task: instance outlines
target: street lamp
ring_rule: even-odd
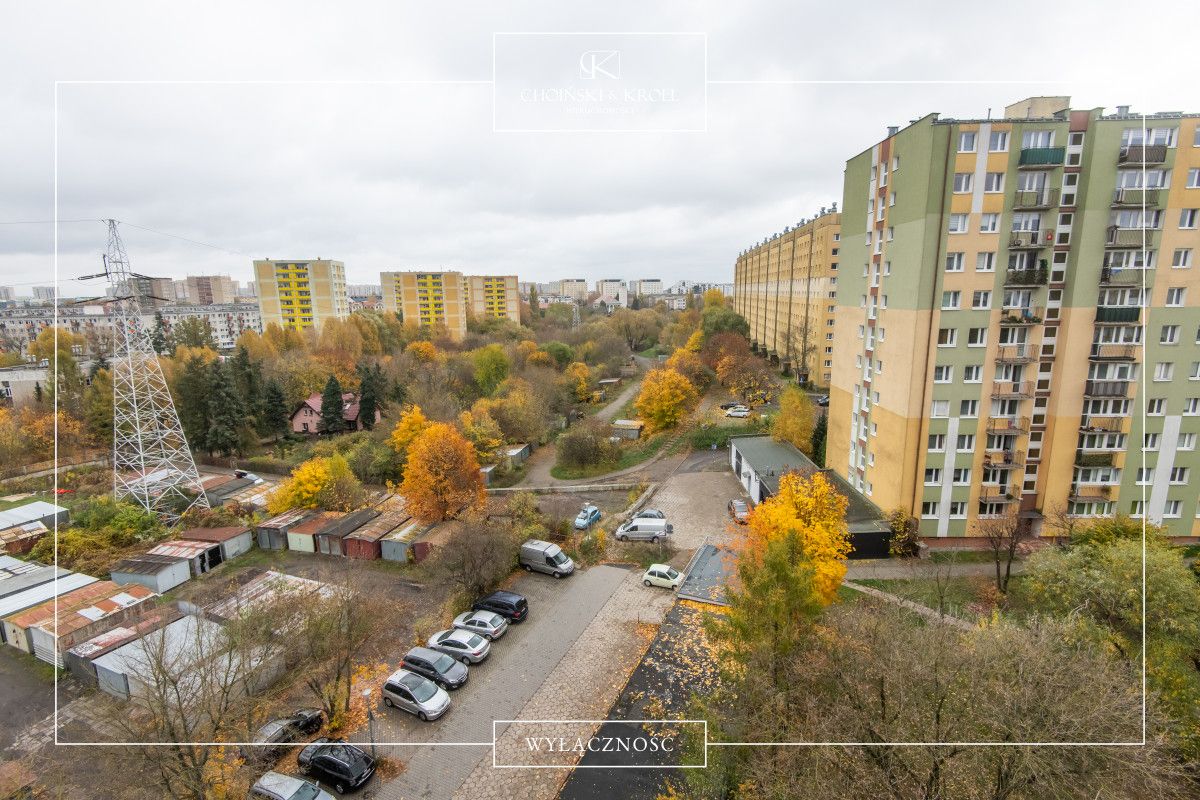
[[[372,758],[376,758],[375,727],[375,719],[371,705],[371,690],[369,687],[362,690],[362,694],[366,705],[368,719]]]

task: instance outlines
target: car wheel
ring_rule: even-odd
[[[301,770],[304,775],[311,775],[312,769],[310,764],[301,765]]]
[[[532,572],[532,567],[529,565],[523,565],[523,569],[524,568],[526,572]]]
[[[418,711],[417,714],[418,718],[423,722],[428,721],[428,717],[424,711]]]
[[[553,573],[553,577],[556,579],[561,579],[562,577],[562,573],[556,571],[556,572]]]
[[[384,699],[384,704],[389,708],[394,708],[394,703],[390,698],[385,696]]]
[[[652,543],[657,545],[660,541],[660,537],[656,536],[652,537]]]
[[[468,656],[464,656],[460,658],[460,662],[464,665],[470,666],[471,660]]]
[[[652,585],[651,584],[650,580],[644,578],[643,582],[644,586],[648,587]]]
[[[626,542],[628,541],[628,537],[624,535],[621,535],[617,537],[619,541]]]

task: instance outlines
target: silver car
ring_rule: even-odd
[[[250,797],[256,800],[336,800],[333,796],[321,789],[318,785],[295,777],[272,771],[266,773],[257,780],[251,790]]]
[[[466,630],[456,628],[435,633],[428,641],[428,648],[447,654],[465,664],[478,664],[485,660],[490,653],[490,641],[482,635]]]
[[[402,668],[389,677],[381,690],[384,703],[388,708],[399,708],[415,715],[423,721],[436,720],[449,710],[451,703],[449,694],[430,680]]]
[[[647,508],[633,514],[631,519],[666,519],[666,516],[664,512],[660,510],[651,508]]]
[[[502,616],[490,611],[470,611],[458,615],[453,622],[453,627],[459,629],[476,633],[492,641],[499,639],[506,632],[509,622]]]

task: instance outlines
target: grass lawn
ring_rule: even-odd
[[[616,463],[579,468],[556,465],[551,469],[551,474],[554,478],[562,480],[573,480],[594,477],[635,466],[654,456],[672,436],[672,431],[663,431],[641,439],[635,445],[623,447],[621,456]]]
[[[862,579],[853,582],[881,590],[940,611],[968,619],[973,619],[977,616],[968,609],[969,605],[978,601],[982,591],[993,585],[992,575],[982,576],[954,576],[939,580],[934,578],[888,579]],[[1017,575],[1010,578],[1008,594],[1001,608],[1003,613],[1017,619],[1024,619],[1040,611],[1036,602],[1030,595],[1023,576]]]
[[[929,555],[930,560],[935,563],[994,563],[994,554],[990,551],[965,550],[961,551],[932,551]]]

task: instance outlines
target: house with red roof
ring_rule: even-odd
[[[316,434],[321,432],[320,425],[323,400],[321,393],[314,393],[298,406],[290,418],[291,429],[296,433]],[[358,395],[348,391],[342,395],[342,413],[348,430],[354,431],[364,429],[360,417],[360,404]],[[381,412],[376,408],[374,422],[378,423],[381,419]]]

